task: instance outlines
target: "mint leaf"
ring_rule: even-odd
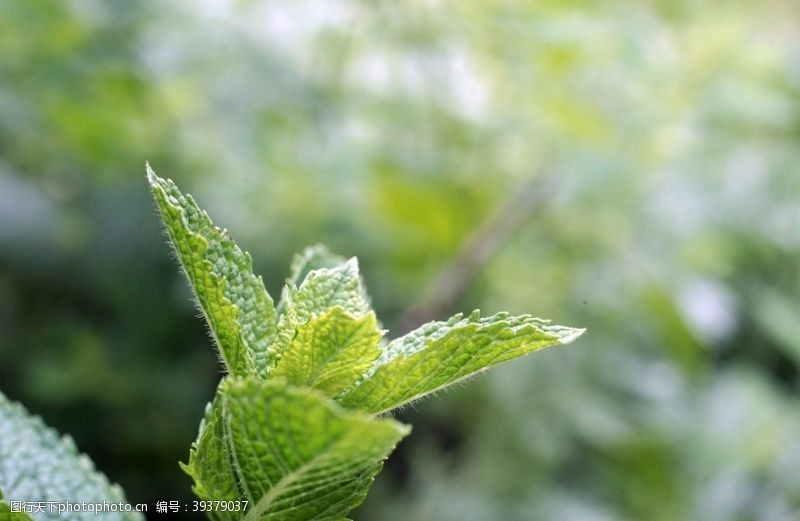
[[[281,301],[278,306],[278,311],[280,315],[283,304],[288,300],[288,289],[298,287],[306,277],[310,271],[322,268],[332,268],[342,264],[347,261],[344,257],[331,253],[324,245],[318,244],[307,248],[300,254],[296,254],[293,259],[290,268],[290,275],[286,280],[281,297]]]
[[[356,258],[352,258],[332,268],[320,268],[309,271],[303,280],[299,287],[289,287],[283,309],[286,314],[290,314],[292,319],[298,323],[303,323],[337,305],[355,315],[362,315],[369,311],[370,305],[362,283]]]
[[[358,409],[375,414],[382,413],[422,397],[470,376],[482,370],[546,347],[570,342],[582,334],[584,330],[552,325],[547,321],[527,316],[510,317],[507,313],[500,313],[483,319],[477,311],[466,318],[459,314],[444,322],[433,322],[389,343],[381,356],[360,382],[356,386],[337,397],[337,401],[348,408]]]
[[[409,431],[408,427],[388,419],[371,419],[361,413],[343,410],[313,390],[288,386],[281,382],[265,382],[254,379],[229,379],[221,385],[215,406],[209,410],[195,451],[186,467],[195,481],[194,490],[204,499],[220,499],[215,494],[222,490],[227,494],[232,483],[238,490],[236,499],[250,501],[244,520],[338,520],[362,502],[383,461]],[[213,449],[214,458],[201,458],[200,453]],[[217,519],[235,519],[237,515],[220,513]]]
[[[226,437],[225,427],[222,414],[221,395],[218,393],[214,401],[207,406],[205,417],[201,423],[198,438],[192,445],[188,464],[181,463],[181,468],[194,480],[193,492],[203,500],[218,500],[223,501],[239,500],[242,496],[237,484],[237,477],[233,469],[230,450]],[[239,515],[234,512],[207,512],[212,519],[235,519]]]
[[[284,355],[279,361],[271,377],[283,377],[292,385],[304,385],[319,389],[329,396],[335,396],[355,384],[372,365],[381,353],[379,343],[382,335],[373,312],[357,318],[339,305],[299,326]]]
[[[237,246],[227,232],[216,227],[206,213],[199,208],[191,196],[182,194],[171,180],[160,179],[147,165],[147,176],[171,241],[216,342],[221,357],[229,373],[242,376],[255,372],[266,376],[268,364],[268,348],[276,335],[276,314],[272,300],[266,291],[261,278],[252,274],[252,257]]]
[[[270,349],[270,357],[274,365],[284,355],[301,325],[337,306],[357,317],[363,316],[370,311],[370,304],[360,276],[357,260],[353,258],[331,268],[320,268],[309,270],[298,287],[291,281],[285,288],[280,306],[281,312],[278,323],[278,330],[275,342]],[[299,278],[306,263],[295,272],[294,278]],[[329,256],[324,259],[329,262],[333,257]]]
[[[39,418],[30,416],[21,405],[11,402],[0,392],[0,488],[6,496],[6,506],[0,506],[0,519],[7,513],[9,520],[24,520],[28,517],[18,517],[6,509],[8,501],[19,501],[40,502],[45,501],[127,504],[120,488],[109,483],[105,476],[95,471],[92,462],[85,456],[79,454],[72,440],[68,437],[59,437],[55,431],[46,427]],[[140,521],[145,518],[135,512],[107,512],[96,514],[89,512],[72,512],[69,519],[84,521]],[[61,519],[57,513],[50,513],[45,507],[45,512],[33,515],[36,520]]]

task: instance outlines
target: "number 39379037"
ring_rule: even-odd
[[[245,500],[233,500],[227,501],[219,500],[197,500],[192,502],[192,511],[198,512],[217,511],[223,511],[242,512],[247,510],[249,501]]]

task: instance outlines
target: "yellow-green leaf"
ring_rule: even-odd
[[[191,196],[182,194],[171,180],[159,178],[148,165],[147,175],[168,233],[184,271],[192,287],[215,340],[221,357],[229,373],[240,376],[256,373],[266,375],[268,364],[268,349],[276,334],[276,314],[272,299],[265,289],[261,278],[253,274],[251,257],[237,246],[226,231],[215,227],[206,212],[199,208]]]
[[[271,376],[285,378],[290,384],[307,386],[317,388],[329,396],[334,396],[354,385],[372,365],[381,353],[379,346],[381,335],[373,311],[357,318],[340,306],[334,306],[324,313],[299,326],[284,355],[279,361]]]
[[[569,343],[582,334],[585,330],[552,325],[547,321],[528,316],[511,317],[505,312],[483,319],[475,312],[467,318],[457,315],[446,322],[433,322],[389,343],[380,357],[358,385],[339,396],[337,400],[346,407],[379,414],[420,398],[495,365],[550,346]]]

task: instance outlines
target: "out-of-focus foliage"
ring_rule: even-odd
[[[193,303],[159,241],[156,214],[141,178],[146,158],[196,194],[254,257],[274,296],[293,251],[322,240],[339,252],[360,257],[378,314],[392,330],[405,307],[418,300],[459,247],[520,186],[540,175],[553,196],[485,267],[453,310],[529,312],[590,328],[582,343],[507,367],[404,414],[417,430],[386,469],[366,504],[353,514],[359,519],[478,520],[732,519],[791,520],[800,516],[800,385],[800,201],[800,7],[783,1],[509,2],[124,2],[0,2],[0,388],[76,440],[134,502],[189,498],[189,483],[178,467],[219,371],[194,318]]]
[[[143,521],[142,515],[134,510],[133,506],[126,503],[123,492],[115,485],[110,484],[104,475],[95,470],[90,459],[78,452],[71,438],[60,436],[42,423],[41,419],[30,416],[20,404],[11,403],[0,392],[0,508],[0,518],[4,521],[29,521],[33,519],[56,519],[64,513],[51,503],[58,503],[66,508],[65,503],[114,504],[117,511],[69,512],[68,518],[78,521]],[[26,504],[21,508],[14,508],[14,501]],[[10,505],[6,504],[4,496],[9,498]],[[36,514],[32,519],[27,513]]]

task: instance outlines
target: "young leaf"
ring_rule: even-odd
[[[359,272],[357,260],[353,258],[331,268],[319,268],[308,271],[299,287],[288,284],[283,293],[284,297],[281,302],[281,311],[276,339],[269,351],[271,359],[274,365],[286,352],[299,327],[332,308],[338,306],[356,317],[361,317],[370,311],[370,305]],[[295,272],[298,277],[301,273],[302,269]]]
[[[383,461],[409,431],[408,427],[388,419],[370,419],[360,413],[343,410],[313,390],[288,386],[281,382],[266,382],[250,379],[225,379],[217,396],[221,406],[212,407],[204,423],[204,429],[187,468],[195,481],[195,491],[204,499],[220,499],[213,494],[228,491],[230,483],[238,487],[238,500],[248,500],[250,506],[244,518],[248,521],[265,520],[338,520],[362,502]],[[214,447],[214,458],[207,458],[201,453]],[[221,513],[218,519],[235,519]]]
[[[45,502],[49,501],[99,503],[105,502],[117,504],[126,502],[119,486],[111,485],[103,475],[95,471],[93,465],[87,457],[78,453],[72,440],[67,437],[60,438],[55,431],[46,427],[39,418],[28,415],[21,405],[9,402],[0,392],[0,489],[6,497],[6,506],[0,506],[0,520],[6,511],[12,520],[24,520],[28,517],[17,517],[6,509],[9,501]],[[135,512],[106,512],[99,514],[81,512],[72,514],[71,519],[105,521],[143,521],[143,517]],[[46,509],[41,518],[57,518],[55,513],[49,515]]]
[[[333,268],[347,261],[344,257],[331,253],[324,245],[318,244],[307,248],[300,254],[296,254],[293,259],[290,268],[290,275],[287,279],[283,289],[280,302],[277,308],[280,315],[282,307],[288,298],[288,292],[290,288],[295,288],[300,285],[310,271],[322,268]]]
[[[379,346],[381,335],[373,311],[357,318],[339,305],[299,326],[284,355],[279,361],[270,377],[283,377],[291,384],[317,388],[329,396],[335,396],[356,383],[359,379],[371,366],[381,353]]]
[[[381,356],[358,384],[338,397],[337,401],[346,407],[376,414],[382,413],[422,397],[470,376],[482,370],[546,347],[570,342],[582,334],[584,330],[552,325],[546,321],[528,316],[510,317],[506,312],[482,319],[477,311],[467,318],[457,315],[446,322],[433,322],[389,343]]]
[[[362,284],[357,261],[354,257],[341,264],[330,268],[320,268],[309,271],[300,286],[295,289],[290,287],[284,309],[287,314],[291,314],[294,321],[301,324],[337,305],[355,315],[362,315],[370,310],[370,305]]]
[[[257,373],[266,376],[268,364],[268,348],[276,335],[276,314],[272,300],[266,291],[261,278],[253,275],[251,257],[240,249],[223,229],[216,228],[206,213],[199,208],[191,196],[182,194],[171,180],[159,178],[147,165],[148,179],[177,256],[192,287],[229,373],[241,376]]]

